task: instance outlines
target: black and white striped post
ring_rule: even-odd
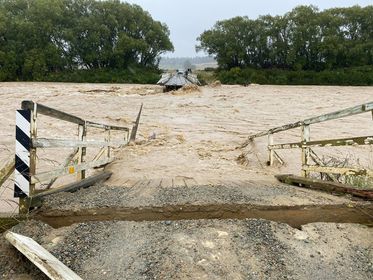
[[[31,110],[16,110],[16,136],[15,159],[15,176],[14,197],[23,198],[30,196],[30,186],[31,182],[30,169],[30,161],[31,139]]]
[[[19,212],[23,214],[27,213],[29,209],[30,198],[34,193],[35,184],[32,182],[32,178],[35,174],[36,164],[36,149],[32,147],[32,139],[36,137],[36,104],[35,107],[31,109],[22,106],[22,110],[16,110],[16,131],[15,164],[15,176],[14,197],[19,198]]]

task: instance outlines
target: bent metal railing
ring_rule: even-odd
[[[274,128],[249,136],[241,148],[248,146],[255,138],[266,136],[268,137],[268,148],[269,154],[268,161],[268,165],[274,165],[274,159],[276,159],[283,163],[283,161],[275,150],[301,148],[302,172],[303,177],[309,177],[310,172],[324,173],[328,175],[328,177],[334,181],[337,181],[333,174],[348,175],[360,175],[373,177],[373,170],[354,168],[347,168],[323,166],[323,162],[311,148],[318,147],[347,146],[366,145],[373,145],[373,136],[365,136],[336,139],[331,139],[315,141],[310,141],[310,125],[337,119],[364,113],[371,112],[373,118],[373,102],[369,102],[364,104],[338,111],[318,116],[282,126]],[[290,143],[274,144],[274,134],[296,128],[301,127],[301,142]],[[310,165],[310,159],[312,159],[316,165]]]
[[[16,117],[16,145],[15,168],[15,183],[14,196],[20,198],[19,211],[24,213],[28,211],[29,201],[35,195],[47,190],[35,190],[35,184],[40,183],[48,184],[46,188],[48,190],[60,176],[72,174],[77,174],[77,180],[83,180],[86,176],[86,170],[93,168],[103,167],[113,161],[111,148],[128,144],[129,140],[129,133],[130,129],[126,127],[109,125],[88,121],[73,115],[30,101],[22,101],[22,110],[17,110]],[[74,140],[68,139],[60,139],[38,138],[37,127],[37,120],[38,114],[45,115],[60,120],[78,125],[78,139]],[[57,147],[70,148],[74,148],[74,150],[66,159],[63,165],[53,170],[36,173],[36,153],[38,148],[59,148]],[[88,127],[98,128],[104,130],[106,134],[105,140],[101,141],[95,140],[86,140]],[[94,147],[101,148],[97,155],[89,162],[85,160],[87,147]],[[111,131],[119,131],[124,133],[122,140],[118,141],[111,140]]]

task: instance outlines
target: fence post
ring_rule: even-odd
[[[84,125],[78,125],[78,138],[80,141],[84,141],[86,137],[86,126]],[[78,152],[78,164],[79,164],[83,163],[85,158],[86,152],[86,147],[79,147]],[[85,179],[85,170],[81,170],[83,171],[78,172],[77,177],[78,181],[79,180]]]
[[[273,166],[274,162],[274,150],[270,148],[269,147],[269,146],[274,144],[273,135],[274,134],[268,134],[268,141],[269,157],[268,164],[269,166]]]
[[[16,139],[15,174],[14,197],[19,197],[19,214],[27,214],[29,209],[30,199],[35,191],[35,184],[31,184],[31,179],[34,174],[35,176],[36,166],[36,149],[32,147],[32,139],[37,137],[37,132],[36,119],[37,113],[36,103],[33,109],[26,108],[22,105],[22,110],[17,110],[16,115]]]
[[[142,111],[143,105],[144,104],[141,104],[139,112],[134,125],[133,126],[131,133],[130,140],[132,142],[134,142],[136,139],[137,132],[139,124]]]
[[[107,129],[107,135],[105,140],[109,143],[111,138],[111,133],[110,129]],[[107,149],[107,158],[110,158],[110,146],[108,146]]]
[[[304,146],[309,140],[310,142],[310,126],[308,125],[302,125],[301,128],[301,137],[302,147],[301,151],[302,167],[302,176],[307,177],[309,177],[309,172],[303,169],[307,166],[308,166],[308,162],[310,151],[310,149]]]

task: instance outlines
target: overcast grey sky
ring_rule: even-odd
[[[260,15],[272,14],[270,15],[281,15],[289,11],[296,6],[301,5],[315,5],[321,9],[336,7],[346,7],[356,5],[364,6],[373,4],[373,0],[336,0],[332,1],[320,0],[309,1],[301,0],[258,0],[254,1],[244,0],[127,0],[126,2],[138,4],[145,10],[151,14],[153,18],[167,24],[171,32],[171,39],[175,48],[175,52],[165,54],[165,56],[175,57],[194,56],[198,54],[195,51],[196,39],[202,32],[212,27],[216,21],[231,18],[235,16],[247,16],[253,20]],[[199,53],[198,55],[203,55],[203,53]]]

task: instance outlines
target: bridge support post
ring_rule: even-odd
[[[310,154],[310,148],[304,146],[310,141],[310,126],[308,125],[302,125],[301,130],[301,137],[302,147],[301,151],[302,169],[302,176],[305,177],[309,177],[309,171],[305,170],[305,167],[308,166],[308,162]]]
[[[87,126],[79,124],[81,125],[78,125],[78,138],[80,141],[84,141],[86,138],[86,127]],[[79,147],[78,150],[78,164],[80,164],[84,162],[86,153],[86,147]],[[85,179],[86,175],[85,169],[77,173],[77,178],[78,180],[82,180]]]
[[[269,153],[268,164],[269,166],[273,166],[274,162],[274,150],[271,148],[269,148]],[[268,134],[268,147],[269,147],[274,144],[273,135],[274,134]]]

